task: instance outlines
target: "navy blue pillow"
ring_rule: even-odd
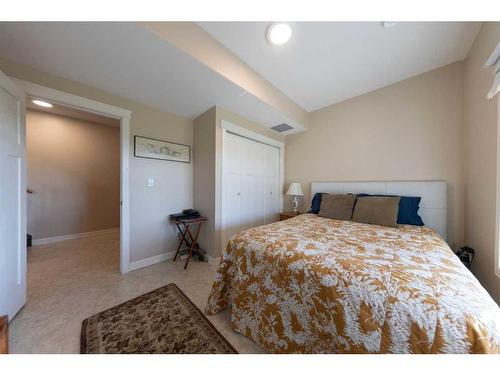
[[[311,204],[311,208],[309,212],[310,213],[318,214],[320,210],[321,205],[322,193],[316,193],[313,198]]]
[[[421,218],[418,214],[419,205],[422,197],[400,196],[399,208],[398,215],[397,224],[406,224],[410,225],[423,226],[424,224]],[[378,196],[382,197],[384,196],[393,197],[396,195],[372,195],[363,193],[357,195],[361,197],[366,196]]]

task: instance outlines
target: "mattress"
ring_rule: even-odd
[[[500,353],[500,309],[476,279],[459,260],[440,236],[428,227],[404,226],[393,228],[322,218],[312,214],[304,214],[291,219],[243,231],[230,240],[222,258],[207,304],[206,313],[211,315],[230,307],[232,328],[272,353]]]

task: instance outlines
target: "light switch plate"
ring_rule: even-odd
[[[153,187],[155,182],[154,179],[155,178],[148,178],[147,185],[149,187]]]

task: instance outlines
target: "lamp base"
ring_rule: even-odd
[[[298,197],[296,196],[294,196],[293,203],[293,210],[291,211],[298,213]]]

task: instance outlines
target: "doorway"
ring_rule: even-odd
[[[108,233],[119,233],[120,217],[120,122],[116,119],[68,107],[37,98],[27,96],[26,102],[27,166],[27,221],[28,245],[46,245],[79,238],[101,236]],[[115,267],[119,269],[118,252],[116,249],[114,256]]]
[[[24,90],[28,98],[36,98],[73,110],[81,111],[100,116],[110,118],[118,122],[120,143],[120,216],[119,225],[120,251],[120,273],[127,273],[129,270],[129,235],[130,225],[129,202],[129,166],[130,144],[130,121],[131,111],[71,94],[66,92],[57,90],[29,82],[12,78],[17,86]]]

